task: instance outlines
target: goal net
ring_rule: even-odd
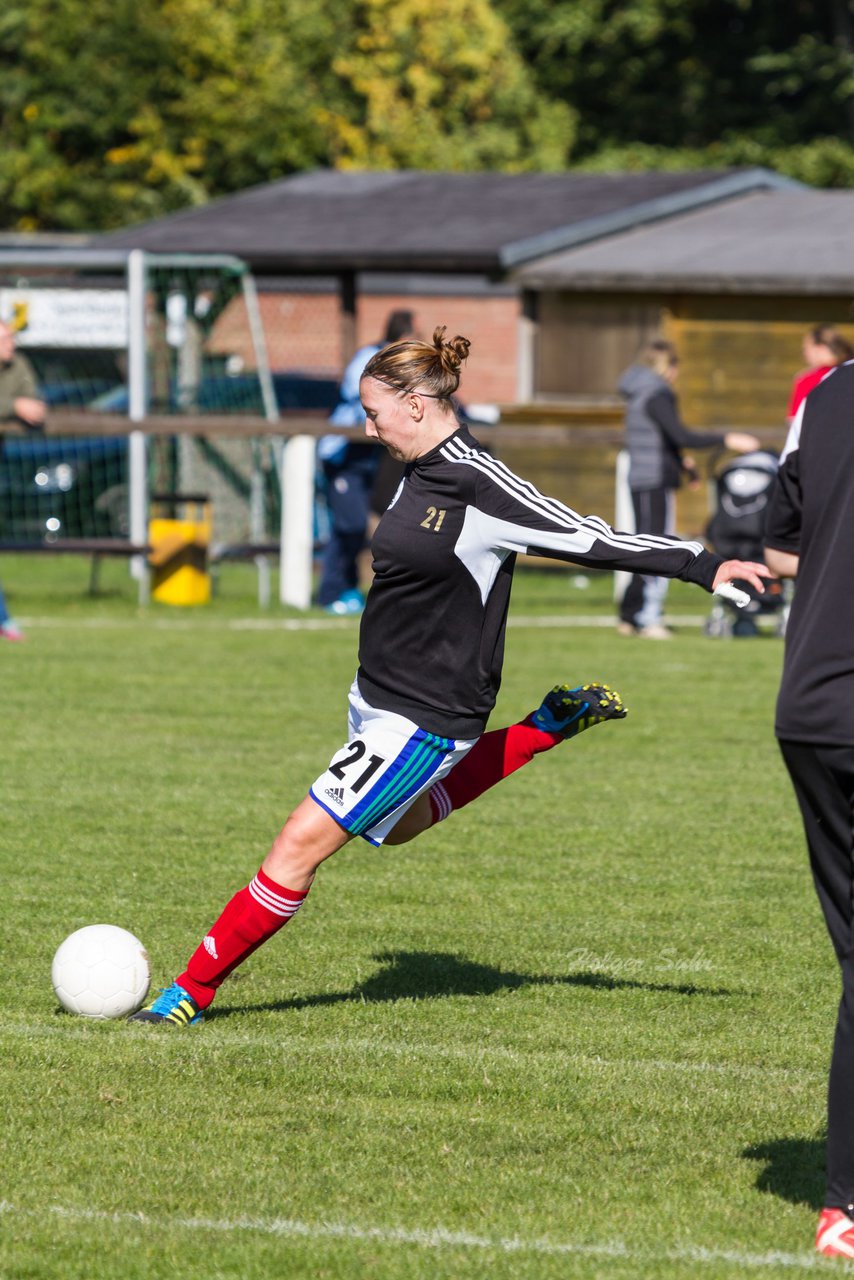
[[[4,438],[0,460],[0,548],[65,546],[72,540],[120,539],[137,548],[145,543],[153,500],[204,496],[212,519],[211,553],[218,556],[278,548],[291,516],[290,543],[300,542],[293,603],[307,604],[313,513],[313,449],[289,445],[291,434],[322,421],[335,402],[335,381],[290,368],[271,371],[254,281],[242,262],[226,256],[124,254],[0,251],[0,319],[14,330],[19,357],[29,363],[48,413],[45,431],[32,433],[14,421],[0,425]],[[283,475],[289,475],[289,503],[283,503]],[[146,572],[137,557],[137,577]]]

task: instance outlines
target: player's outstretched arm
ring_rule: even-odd
[[[713,591],[723,584],[738,580],[746,581],[762,594],[765,590],[763,580],[773,576],[771,572],[764,564],[753,562],[737,560],[729,560],[723,562],[717,570],[712,587]]]

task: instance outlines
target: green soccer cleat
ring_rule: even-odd
[[[594,682],[571,690],[567,684],[556,686],[547,693],[540,706],[530,717],[530,721],[537,729],[569,739],[588,728],[605,720],[625,718],[627,711],[620,695],[606,685]]]
[[[186,990],[175,982],[170,987],[163,989],[151,1005],[129,1016],[128,1021],[184,1026],[202,1022],[202,1011]]]

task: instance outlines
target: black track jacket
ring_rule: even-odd
[[[558,501],[544,496],[485,451],[467,430],[460,426],[448,439],[407,467],[403,482],[377,528],[372,544],[375,574],[361,622],[358,682],[363,696],[376,707],[404,714],[424,730],[450,738],[476,738],[484,729],[500,685],[507,614],[516,553],[542,555],[594,568],[678,577],[710,589],[721,558],[706,551],[701,544],[663,536],[618,533],[597,516],[581,516]]]
[[[849,746],[854,744],[854,361],[836,368],[805,399],[799,440],[781,462],[768,508],[764,543],[772,548],[800,555],[794,598],[786,630],[784,670],[776,709],[776,733],[779,738],[807,743]]]

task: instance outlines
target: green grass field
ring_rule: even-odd
[[[381,851],[357,842],[324,866],[300,916],[226,984],[204,1026],[180,1032],[78,1019],[58,1011],[49,966],[61,938],[84,924],[105,920],[133,930],[149,947],[156,986],[172,979],[231,893],[250,879],[283,819],[341,742],[358,633],[355,623],[256,609],[252,571],[238,565],[222,576],[215,604],[202,610],[137,609],[124,564],[105,566],[103,596],[87,598],[85,563],[3,558],[0,575],[29,639],[1,646],[0,855],[5,889],[0,994],[0,1277],[75,1280],[187,1280],[369,1277],[374,1280],[740,1277],[840,1271],[813,1255],[812,1238],[822,1187],[825,1078],[839,982],[811,889],[797,811],[771,732],[781,641],[709,641],[690,618],[708,611],[708,596],[676,583],[671,606],[684,620],[671,644],[627,640],[577,619],[609,613],[607,581],[574,587],[569,574],[518,574],[497,725],[526,714],[554,681],[605,678],[623,692],[631,714],[552,752],[408,847]]]

